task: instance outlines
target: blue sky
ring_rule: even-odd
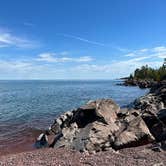
[[[128,75],[136,68],[146,64],[155,68],[161,65],[166,55],[166,0],[69,0],[26,0],[0,0],[0,79],[112,79],[122,77]]]

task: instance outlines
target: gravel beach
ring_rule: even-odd
[[[148,146],[143,146],[132,148],[128,148],[120,150],[115,152],[111,150],[103,152],[99,152],[95,154],[82,153],[63,148],[57,149],[41,149],[28,152],[24,152],[20,153],[7,155],[3,156],[0,157],[0,165],[3,166],[7,166],[9,165],[14,166],[18,165],[20,166],[24,165],[29,166],[34,166],[43,165],[48,166],[52,165],[59,166],[125,166],[131,166],[135,165],[144,166],[162,166],[166,165],[166,152],[155,152],[150,149],[151,145],[146,145]]]

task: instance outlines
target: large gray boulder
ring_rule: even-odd
[[[115,140],[113,145],[115,149],[118,149],[126,147],[133,147],[145,144],[147,144],[154,141],[154,138],[149,131],[149,130],[146,125],[142,118],[139,116],[134,118],[128,122],[123,122],[124,124],[123,130],[122,130],[116,135]]]
[[[149,130],[137,110],[120,110],[119,106],[115,102],[110,99],[100,99],[102,100],[90,101],[85,105],[81,107],[70,112],[67,112],[57,118],[52,126],[45,132],[48,136],[48,141],[50,136],[54,135],[54,140],[50,143],[50,146],[56,148],[61,147],[65,147],[82,151],[95,152],[110,149],[110,148],[117,149],[134,146],[143,145],[154,141],[154,138],[149,131]]]

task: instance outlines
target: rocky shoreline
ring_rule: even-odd
[[[123,78],[122,81],[123,79],[123,83],[120,83],[116,85],[127,86],[137,86],[142,89],[147,88],[151,88],[161,83],[166,83],[166,81],[165,80],[160,82],[155,81],[151,80],[149,80],[143,79],[145,80],[141,79],[137,79]]]
[[[162,166],[166,165],[166,157],[165,159],[166,151],[166,83],[162,82],[152,86],[148,94],[135,100],[130,108],[121,109],[112,99],[102,99],[94,101],[90,101],[85,105],[81,107],[65,113],[56,118],[53,124],[38,137],[35,144],[37,148],[42,148],[37,150],[12,155],[0,156],[0,165],[68,165],[99,165],[108,166],[119,165],[119,166],[126,165],[131,166],[135,165],[156,166]]]
[[[142,145],[153,143],[155,144],[153,150],[165,150],[166,130],[166,86],[165,82],[161,82],[163,83],[154,84],[148,94],[140,98],[135,100],[133,104],[133,108],[120,109],[120,107],[111,99],[102,99],[94,101],[90,101],[85,105],[81,107],[71,111],[65,113],[56,118],[54,122],[50,128],[40,135],[36,142],[36,148],[46,147],[50,147],[57,148],[63,147],[76,150],[82,152],[95,153],[100,151],[115,150],[132,147],[136,147]]]
[[[139,80],[131,79],[133,80],[128,79],[130,80],[125,80],[124,85],[127,86],[138,86],[138,87],[143,89],[144,88],[150,88],[154,86],[154,85],[158,83],[156,81],[144,80]]]

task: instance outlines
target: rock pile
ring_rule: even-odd
[[[91,152],[96,151],[94,152],[110,149],[108,148],[119,149],[126,147],[129,147],[147,144],[148,143],[154,141],[154,139],[146,125],[143,120],[138,114],[137,110],[120,110],[119,106],[110,99],[100,99],[102,100],[92,101],[88,103],[84,106],[70,112],[67,112],[56,119],[53,125],[45,133],[48,137],[48,138],[53,135],[53,140],[49,142],[49,146],[56,148],[61,147],[65,147],[82,151],[87,151]]]
[[[156,141],[162,141],[166,139],[166,84],[164,83],[159,83],[161,84],[157,84],[151,88],[150,93],[136,100],[135,99],[134,106],[135,109],[139,109],[140,111],[141,116],[150,130],[150,131],[153,135],[155,137]]]
[[[154,86],[156,83],[157,85],[157,82],[148,80],[142,80],[130,79],[126,79],[122,85],[129,86],[137,86],[142,89],[146,88],[150,88]]]
[[[55,148],[64,147],[81,151],[96,152],[111,149],[115,150],[128,147],[133,147],[150,143],[155,142],[160,142],[163,146],[163,143],[166,139],[166,97],[166,84],[157,87],[152,88],[150,93],[145,96],[135,100],[134,104],[134,108],[130,109],[121,109],[115,102],[110,99],[102,99],[88,102],[87,104],[79,108],[65,113],[61,115],[56,119],[52,125],[45,133],[41,135],[42,140],[41,148],[44,144]],[[37,143],[38,147],[40,147],[40,141],[38,138]],[[42,142],[45,140],[45,143]]]

